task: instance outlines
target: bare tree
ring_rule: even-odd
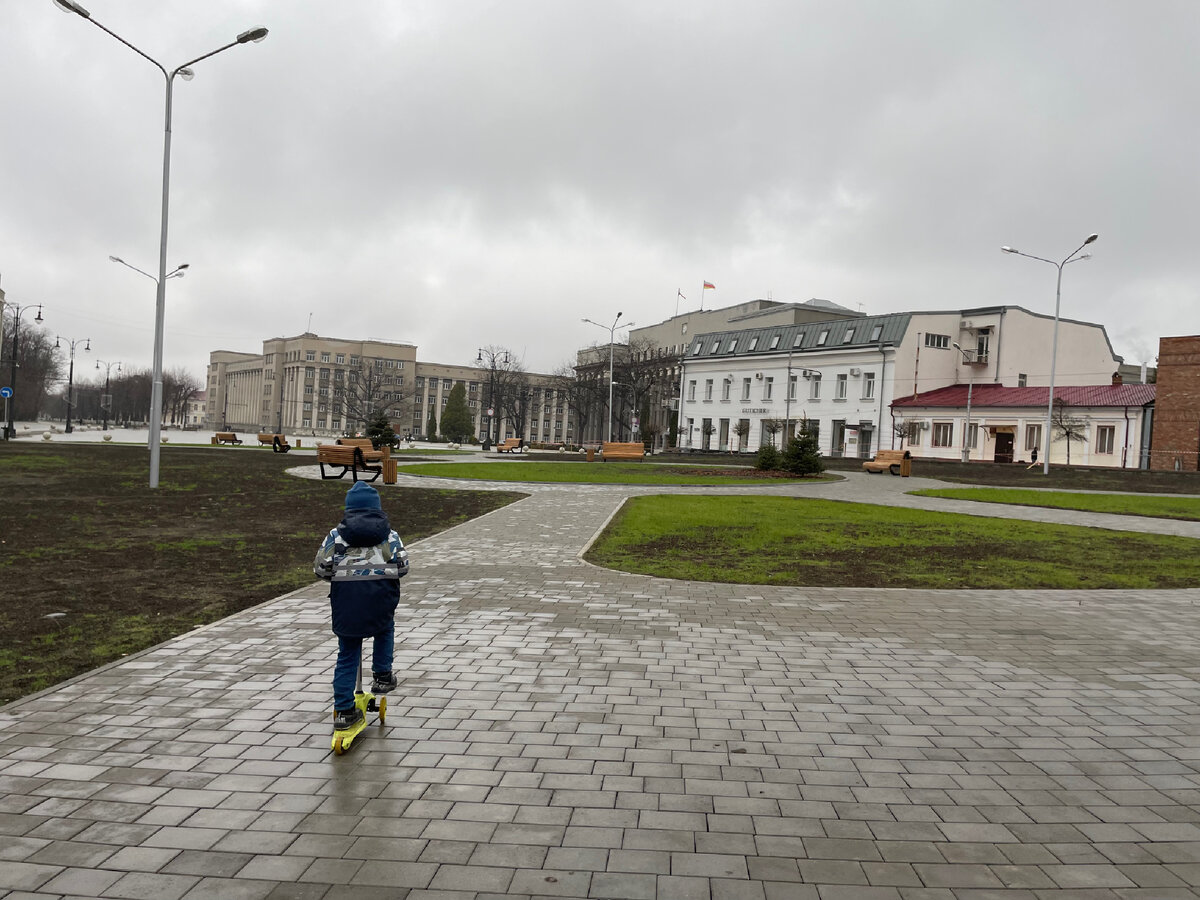
[[[772,445],[775,444],[776,435],[784,431],[787,426],[785,420],[776,417],[768,418],[762,420],[762,428],[767,434]]]
[[[588,423],[603,410],[606,399],[607,386],[600,383],[597,379],[578,375],[575,367],[570,364],[560,365],[553,373],[551,385],[557,396],[561,398],[569,410],[569,417],[575,424],[575,438],[577,442],[583,442]]]
[[[182,424],[186,422],[187,402],[202,389],[203,382],[181,367],[176,367],[163,374],[163,394],[164,412],[169,411],[170,424]]]
[[[1061,397],[1054,400],[1051,421],[1052,428],[1055,435],[1066,440],[1066,464],[1070,466],[1070,459],[1071,443],[1076,442],[1084,443],[1088,441],[1087,432],[1091,421],[1085,416],[1075,416],[1070,413],[1070,408]]]
[[[892,418],[892,426],[893,438],[899,438],[900,445],[897,449],[902,449],[909,434],[909,423],[905,420],[901,418]]]
[[[739,439],[739,443],[738,450],[740,451],[745,448],[746,441],[751,429],[749,420],[743,419],[739,419],[732,429],[733,434]]]
[[[18,383],[12,400],[14,420],[35,421],[44,409],[53,383],[63,377],[63,367],[46,332],[25,317],[20,325],[16,361]],[[0,365],[0,379],[7,385],[12,371],[13,332],[11,315],[4,315],[0,338],[2,349]]]
[[[507,420],[518,435],[522,434],[524,422],[528,415],[530,399],[527,395],[530,391],[529,378],[516,354],[503,347],[491,345],[480,350],[475,363],[481,374],[480,379],[483,386],[483,407],[493,409],[492,421],[486,424],[489,436],[494,435],[493,441],[500,442],[501,423]]]
[[[330,387],[333,410],[340,413],[346,431],[365,429],[370,421],[383,412],[390,420],[403,420],[404,425],[411,421],[412,394],[405,391],[403,384],[397,381],[398,376],[384,366],[384,359],[362,358],[357,368],[344,369],[345,375],[335,379]]]

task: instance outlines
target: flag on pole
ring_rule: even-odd
[[[703,289],[715,289],[715,285],[709,282],[705,281],[703,284]]]

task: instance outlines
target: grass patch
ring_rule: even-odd
[[[1200,586],[1200,541],[1186,538],[1131,533],[822,500],[768,497],[709,497],[661,496],[631,499],[588,552],[587,560],[602,566],[660,577],[750,584],[979,589],[1182,588]]]
[[[148,489],[148,452],[143,445],[81,444],[51,446],[16,440],[0,446],[0,575],[7,603],[0,604],[0,704],[31,693],[186,631],[314,582],[310,564],[321,539],[340,517],[349,480],[324,481],[291,477],[284,470],[312,460],[293,454],[215,452],[217,448],[162,447],[160,488]],[[412,489],[378,485],[391,522],[407,543],[505,505],[522,495],[517,493]]]
[[[1200,521],[1200,497],[1166,497],[1125,494],[1084,494],[1072,492],[993,488],[934,489],[914,491],[914,495],[966,500],[981,502],[1064,509],[1113,514]]]
[[[707,466],[666,466],[642,463],[603,463],[581,464],[574,462],[516,461],[510,463],[455,463],[399,466],[398,471],[405,474],[492,481],[536,483],[586,483],[692,485],[738,485],[804,481],[812,482],[838,480],[839,476],[826,475],[807,478],[764,473],[754,469]]]

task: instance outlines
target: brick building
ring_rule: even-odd
[[[1200,471],[1200,335],[1160,338],[1157,374],[1157,392],[1150,466],[1152,470]]]

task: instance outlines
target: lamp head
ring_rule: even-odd
[[[178,75],[185,81],[190,81],[196,76],[193,70],[187,67],[184,67],[177,70]]]
[[[1087,237],[1084,243],[1086,245],[1092,243],[1098,239],[1098,234],[1094,233]]]
[[[113,255],[109,255],[109,260],[116,263],[124,264],[124,261],[120,258]]]
[[[1000,248],[1002,252],[1009,253],[1015,253],[1019,252],[1014,248],[1009,246],[1003,246]]]
[[[268,36],[268,29],[264,27],[259,27],[239,34],[236,39],[237,43],[242,44],[249,42],[261,42]]]
[[[90,18],[90,14],[88,11],[73,0],[53,0],[54,4],[64,13],[80,15],[85,18]]]
[[[951,345],[952,347],[961,352],[962,350],[961,346],[956,342],[952,342]]]
[[[42,315],[42,309],[40,304],[38,308],[38,313],[34,321],[38,322],[40,323],[44,321]]]
[[[90,352],[90,338],[86,340],[84,351],[85,350],[86,352]]]

